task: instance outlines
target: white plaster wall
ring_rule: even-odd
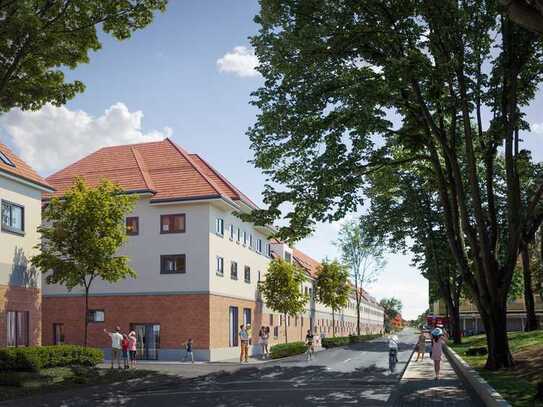
[[[270,260],[267,256],[266,249],[267,237],[255,229],[253,225],[242,221],[229,210],[215,206],[210,206],[209,217],[209,266],[210,291],[214,294],[219,294],[244,299],[255,300],[259,271],[262,280],[264,279]],[[238,226],[243,231],[253,235],[253,250],[249,246],[249,240],[245,246],[242,237],[241,242],[237,242],[237,230]],[[218,276],[216,270],[216,259],[218,255],[224,259],[224,276]],[[224,236],[218,235],[215,230],[217,217],[224,220]],[[232,260],[238,263],[238,280],[231,279],[230,270]],[[244,282],[244,268],[247,264],[251,269],[251,283]],[[256,251],[256,239],[262,239],[262,254]],[[233,240],[230,236],[229,227],[233,223],[235,232]]]
[[[150,204],[148,198],[140,198],[137,203],[132,213],[127,216],[139,216],[139,234],[135,236],[129,236],[125,245],[119,250],[119,254],[129,256],[130,264],[137,274],[137,279],[128,278],[116,283],[108,283],[98,279],[90,290],[94,294],[123,294],[179,292],[185,293],[192,292],[207,292],[209,288],[209,258],[208,254],[209,246],[209,203],[202,203],[155,205]],[[169,254],[186,254],[186,274],[160,274],[160,256]],[[186,233],[160,234],[160,215],[184,213],[186,217]],[[66,293],[66,289],[57,285],[46,285],[43,290],[45,295]],[[81,291],[73,290],[75,294]]]
[[[35,287],[39,288],[41,285],[41,279],[38,271],[31,267],[29,263],[30,258],[37,253],[35,247],[39,242],[40,236],[36,229],[41,223],[41,190],[5,177],[0,173],[0,201],[5,200],[24,206],[24,236],[3,231],[0,231],[0,284],[6,284],[10,282],[15,285],[22,286]],[[19,267],[14,275],[13,264],[16,259],[20,265],[27,264],[27,270],[23,273]]]

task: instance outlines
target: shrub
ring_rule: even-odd
[[[465,352],[467,356],[483,356],[487,354],[488,352],[486,347],[470,347]]]
[[[292,355],[301,354],[305,352],[307,348],[305,342],[293,342],[289,343],[283,344],[278,344],[271,347],[270,353],[272,359],[280,358]]]
[[[87,366],[94,366],[103,361],[103,351],[93,348],[86,348],[75,345],[58,345],[56,346],[9,348],[0,349],[0,371],[37,371],[43,368],[57,367],[78,365]]]
[[[349,344],[365,342],[376,338],[380,336],[379,334],[372,334],[370,335],[362,335],[358,336],[356,335],[352,335],[341,337],[336,337],[326,338],[322,339],[322,346],[326,348],[330,348],[335,347],[344,346]]]
[[[543,401],[543,381],[542,381],[538,383],[537,382],[536,389],[537,391],[535,396],[535,400],[538,401]]]

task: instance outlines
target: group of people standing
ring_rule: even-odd
[[[430,332],[431,340],[430,357],[433,361],[434,365],[435,379],[438,380],[439,378],[441,362],[443,351],[443,345],[447,343],[448,338],[448,334],[443,328],[438,326]],[[427,337],[425,333],[421,329],[418,339],[416,347],[417,355],[415,362],[419,362],[419,359],[424,360],[426,349],[426,341]]]
[[[111,339],[112,343],[111,350],[112,348],[111,368],[114,368],[114,364],[116,360],[119,369],[121,369],[121,354],[123,360],[124,368],[127,369],[130,367],[136,367],[137,336],[134,330],[131,330],[128,334],[122,333],[120,328],[118,325],[114,332],[108,332],[105,328],[104,331]]]

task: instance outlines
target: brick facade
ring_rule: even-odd
[[[7,342],[6,311],[29,311],[29,345],[41,345],[41,293],[40,289],[17,287],[6,285],[0,285],[0,347],[6,347]]]
[[[110,347],[110,340],[103,330],[114,330],[117,325],[124,331],[128,331],[131,323],[147,323],[160,324],[160,348],[179,349],[189,337],[194,338],[194,349],[207,349],[209,345],[209,296],[205,294],[191,294],[187,295],[144,295],[116,296],[89,296],[89,309],[100,310],[104,311],[105,318],[104,322],[89,323],[88,340],[89,346],[105,348]],[[84,339],[84,297],[78,296],[64,296],[60,297],[43,297],[43,344],[53,344],[53,323],[63,323],[65,343],[74,344],[82,344]]]

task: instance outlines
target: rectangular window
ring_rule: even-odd
[[[294,321],[294,325],[295,327],[298,326],[298,316],[295,316]]]
[[[161,265],[161,269],[160,274],[167,274],[186,273],[186,256],[183,254],[178,254],[174,255],[160,255]]]
[[[237,231],[237,242],[239,243],[241,240],[241,230],[238,226]]]
[[[7,327],[7,346],[10,347],[29,346],[29,311],[6,311]]]
[[[88,313],[88,321],[91,322],[104,322],[105,318],[105,314],[104,310],[89,310]]]
[[[269,319],[269,325],[272,326],[274,325],[274,321],[273,314],[270,314]]]
[[[223,257],[217,256],[216,259],[216,274],[222,276],[224,275],[224,261]]]
[[[137,217],[127,217],[126,220],[126,234],[131,236],[140,234],[139,233],[139,218]]]
[[[233,240],[234,239],[235,229],[233,224],[230,224],[229,229],[230,240]]]
[[[251,309],[247,308],[244,308],[243,311],[243,323],[247,328],[247,325],[251,325],[252,324],[251,317],[252,312]]]
[[[233,280],[237,280],[238,278],[238,266],[237,262],[233,261],[231,263],[231,279]]]
[[[243,233],[243,244],[245,245],[247,244],[248,236],[247,232],[245,230]]]
[[[249,248],[253,249],[253,235],[251,234],[249,234]]]
[[[0,161],[4,162],[3,163],[12,167],[16,167],[16,166],[7,156],[4,152],[0,151]]]
[[[291,262],[292,257],[291,254],[292,253],[286,252],[285,253],[284,258],[285,256],[285,261],[290,262]]]
[[[273,331],[274,335],[274,338],[278,338],[279,334],[279,327],[277,326],[275,326]]]
[[[272,251],[271,244],[268,243],[267,246],[267,255],[268,257],[272,257]]]
[[[216,221],[216,227],[215,232],[219,235],[223,236],[224,234],[224,220],[221,218],[217,218]]]
[[[238,308],[230,305],[229,310],[229,346],[234,347],[238,346]]]
[[[160,219],[161,221],[161,234],[176,233],[185,233],[186,229],[186,218],[185,214],[171,214],[167,215],[161,215]]]
[[[7,201],[2,201],[1,208],[1,229],[5,231],[17,233],[24,233],[24,207]]]
[[[308,287],[305,287],[304,289],[304,293],[307,297],[308,293]]]
[[[261,280],[261,272],[259,271],[257,272],[258,276],[258,280],[256,281],[260,282]]]
[[[251,271],[249,266],[245,266],[244,269],[244,280],[246,283],[250,283],[251,281]]]
[[[303,316],[300,316],[300,324],[303,328],[304,324],[304,320]]]
[[[256,248],[258,253],[262,253],[262,239],[258,239],[257,242],[257,246]]]
[[[56,345],[61,345],[65,343],[64,334],[64,324],[60,323],[53,323],[53,344]]]

